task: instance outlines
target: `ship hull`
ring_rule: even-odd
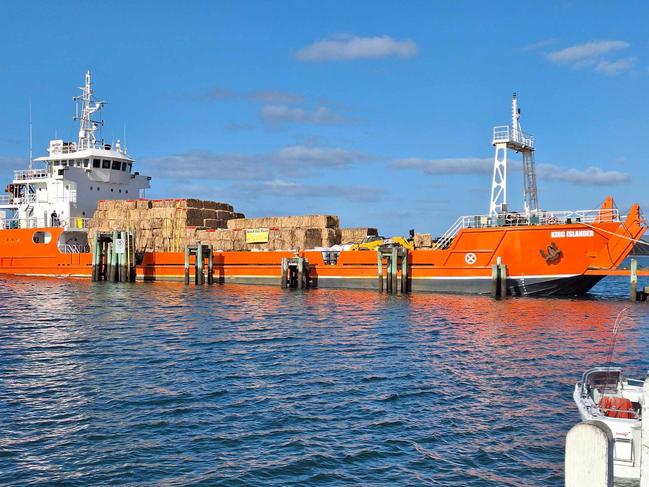
[[[418,249],[407,252],[407,278],[409,291],[472,294],[491,294],[494,290],[493,269],[496,264],[503,264],[507,278],[507,294],[517,296],[581,295],[587,293],[608,271],[616,269],[647,229],[636,204],[623,220],[606,220],[594,222],[585,229],[583,224],[534,225],[517,227],[463,228],[445,249]],[[387,263],[384,258],[379,266],[377,251],[340,251],[332,262],[331,251],[308,250],[304,251],[249,251],[213,252],[214,282],[280,286],[283,258],[302,257],[309,270],[309,283],[314,288],[379,289],[381,280],[387,289]],[[0,230],[0,273],[22,275],[91,278],[93,256],[89,253],[66,253],[61,250],[72,234],[60,228]],[[185,281],[185,252],[144,252],[136,267],[137,280],[149,281]],[[401,281],[404,261],[400,257],[397,279]],[[190,281],[194,280],[194,255],[190,260]],[[46,234],[48,238],[46,244],[41,237]]]

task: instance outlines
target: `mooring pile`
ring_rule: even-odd
[[[128,230],[135,236],[135,252],[182,252],[188,246],[199,242],[211,246],[215,251],[288,250],[327,248],[343,243],[360,243],[369,235],[378,235],[376,228],[340,228],[339,217],[332,215],[310,215],[252,218],[245,218],[242,213],[235,212],[231,204],[226,203],[194,199],[174,199],[152,200],[101,200],[89,225],[89,238],[91,242],[95,233]]]

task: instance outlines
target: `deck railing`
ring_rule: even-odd
[[[534,138],[533,136],[522,131],[508,126],[496,126],[493,130],[493,139],[492,143],[503,142],[512,142],[516,144],[532,148],[534,147]]]
[[[528,215],[516,213],[501,214],[496,217],[488,215],[479,215],[461,216],[434,244],[434,248],[443,249],[447,248],[460,230],[466,228],[514,227],[544,225],[561,225],[577,223],[593,223],[611,221],[621,221],[618,209],[597,209],[595,210],[557,211],[553,212],[547,211],[535,213]]]
[[[48,173],[47,169],[33,169],[31,170],[18,170],[14,171],[14,179],[17,180],[40,179],[48,178]]]

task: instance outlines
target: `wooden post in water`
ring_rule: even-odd
[[[392,265],[392,283],[391,287],[392,293],[396,294],[398,291],[398,248],[393,246],[392,251],[391,263]]]
[[[630,292],[629,299],[632,301],[637,301],[638,296],[637,295],[637,273],[638,263],[636,258],[632,258],[630,264]]]
[[[401,294],[405,294],[409,292],[409,287],[408,264],[408,249],[404,248],[402,257],[401,282]]]
[[[500,264],[499,267],[500,294],[501,297],[506,297],[507,295],[507,268],[506,264]]]
[[[117,282],[119,276],[118,257],[116,251],[116,241],[118,237],[118,233],[115,229],[112,234],[111,253],[111,282]]]
[[[208,285],[212,285],[214,280],[213,275],[213,246],[211,243],[208,248],[208,275],[207,279]]]
[[[389,294],[393,293],[392,288],[392,265],[391,261],[392,257],[391,254],[386,254],[386,292]]]
[[[120,239],[124,242],[123,252],[120,256],[120,282],[128,282],[128,263],[127,256],[128,258],[127,249],[127,240],[126,238],[127,232],[124,231],[120,232]]]
[[[304,288],[304,259],[302,258],[298,258],[297,261],[297,279],[298,281],[297,286],[300,290]]]
[[[189,285],[190,277],[190,250],[189,246],[185,246],[184,267],[184,280],[186,285]]]
[[[285,256],[281,260],[281,277],[280,284],[282,289],[286,289],[288,286],[288,260]]]
[[[565,487],[613,487],[613,459],[614,441],[610,428],[604,423],[600,421],[586,421],[573,426],[566,436],[565,457]]]
[[[499,277],[500,273],[499,268],[499,264],[493,264],[492,267],[492,296],[497,299],[500,295],[501,289],[499,281]]]
[[[128,236],[129,266],[129,282],[136,282],[136,266],[135,257],[134,240],[134,236],[129,230]]]
[[[92,281],[98,281],[99,273],[99,264],[100,260],[98,240],[96,232],[93,238],[93,244],[92,267]]]
[[[383,292],[383,268],[382,264],[383,258],[381,251],[377,248],[377,256],[378,278],[378,290],[379,292]]]
[[[196,262],[196,274],[197,272],[196,283],[198,285],[204,285],[204,270],[203,251],[202,253],[203,248],[202,243],[198,241],[197,245]]]
[[[649,417],[649,374],[645,379],[643,389],[642,416],[643,419],[641,427],[642,431],[641,438],[640,479],[640,487],[649,487],[649,421],[644,420]]]

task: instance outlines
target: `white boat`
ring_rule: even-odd
[[[618,367],[597,367],[584,372],[581,381],[576,383],[573,396],[582,420],[595,420],[604,422],[611,430],[614,440],[614,466],[613,473],[616,478],[639,479],[640,475],[641,443],[641,401],[644,381],[625,378],[622,373],[622,369]]]

